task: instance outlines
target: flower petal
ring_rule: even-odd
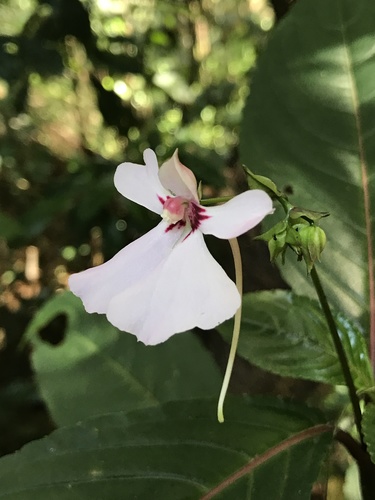
[[[141,205],[151,210],[156,213],[161,214],[163,207],[161,200],[170,194],[163,188],[158,176],[159,169],[157,159],[155,153],[150,149],[145,149],[144,156],[145,166],[127,162],[121,164],[117,167],[114,178],[114,183],[117,189],[124,197]]]
[[[239,195],[222,205],[211,207],[204,207],[205,210],[204,215],[209,217],[200,222],[199,229],[205,234],[211,234],[219,238],[228,239],[236,237],[244,233],[255,226],[267,215],[273,213],[272,200],[263,190],[249,190]]]
[[[235,285],[229,278],[221,267],[210,254],[200,232],[193,232],[182,242],[175,246],[167,259],[151,274],[145,277],[143,281],[121,293],[112,299],[109,305],[107,316],[110,322],[122,330],[135,334],[139,340],[148,345],[153,345],[163,342],[176,333],[185,331],[197,326],[203,329],[210,329],[233,316],[240,305],[240,296]]]
[[[176,148],[174,155],[161,166],[159,172],[159,178],[163,186],[175,195],[190,199],[194,199],[198,202],[197,183],[194,173],[188,168],[181,163],[178,157],[178,151]]]
[[[107,262],[101,265],[70,276],[69,283],[71,291],[81,299],[87,312],[106,313],[110,302],[113,297],[127,289],[132,290],[133,286],[153,272],[170,253],[175,244],[181,237],[182,231],[177,228],[166,232],[167,224],[163,221],[153,229],[143,236],[128,245]]]

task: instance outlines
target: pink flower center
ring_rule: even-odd
[[[202,221],[209,218],[204,208],[193,200],[189,200],[180,196],[170,197],[166,199],[158,198],[163,205],[163,210],[161,216],[169,225],[167,231],[171,230],[176,224],[179,227],[184,227],[187,222],[193,232],[198,229]]]
[[[161,215],[163,219],[167,222],[171,224],[175,224],[180,221],[185,219],[185,213],[187,208],[190,202],[182,197],[179,196],[171,198],[167,198],[163,205],[163,211]]]

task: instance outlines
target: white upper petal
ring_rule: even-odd
[[[125,291],[115,296],[109,304],[107,315],[110,322],[122,330],[135,334],[139,340],[148,345],[153,345],[163,342],[176,333],[185,331],[197,326],[203,329],[213,328],[234,315],[240,304],[240,296],[235,285],[229,278],[221,267],[210,254],[206,246],[201,233],[197,231],[192,233],[182,242],[176,245],[165,260],[151,273],[144,275],[144,279]]]
[[[168,256],[181,235],[181,230],[176,229],[166,232],[167,225],[163,220],[159,225],[140,238],[131,243],[119,252],[109,261],[101,265],[70,276],[69,281],[69,286],[72,292],[81,298],[87,312],[106,313],[110,302],[114,297],[125,290],[130,289],[143,280],[159,266]]]
[[[117,167],[114,178],[114,183],[117,189],[124,197],[145,207],[156,213],[161,214],[163,206],[159,198],[164,198],[169,194],[163,187],[159,179],[158,173],[159,171],[157,159],[155,153],[150,149],[144,150],[144,157],[145,165],[141,165],[128,162],[122,163]]]
[[[197,188],[197,182],[194,173],[188,168],[181,163],[178,157],[178,150],[176,150],[173,156],[160,166],[159,177],[162,185],[176,196],[181,196],[188,199],[193,199],[198,201]]]
[[[201,222],[199,228],[204,234],[211,234],[219,238],[228,239],[236,237],[244,233],[255,226],[267,215],[273,213],[272,200],[263,190],[249,190],[239,195],[222,205],[211,207],[204,207],[205,211],[203,215],[210,216]]]

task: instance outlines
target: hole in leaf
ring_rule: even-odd
[[[294,194],[294,190],[292,186],[290,185],[286,185],[283,190],[285,194],[285,195],[290,196]]]
[[[52,319],[48,324],[39,330],[39,335],[42,340],[48,343],[53,346],[56,346],[63,342],[65,337],[68,319],[66,314],[59,314]]]

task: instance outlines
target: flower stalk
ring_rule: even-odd
[[[242,263],[240,250],[237,238],[234,238],[229,240],[234,260],[235,270],[235,279],[237,288],[241,298],[241,303],[235,315],[231,346],[229,356],[223,381],[218,401],[217,416],[219,422],[224,423],[224,416],[223,407],[232,372],[237,349],[241,325],[242,309],[243,279]]]

